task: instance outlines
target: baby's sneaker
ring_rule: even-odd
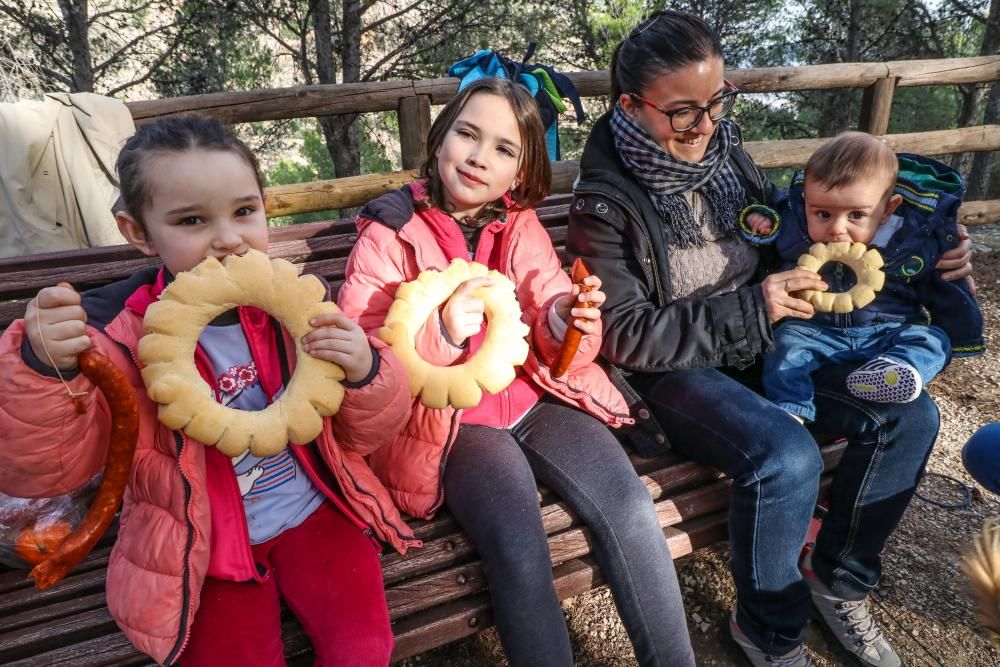
[[[918,397],[922,388],[922,380],[916,369],[907,364],[880,356],[864,364],[848,376],[846,382],[848,390],[856,397],[875,402],[892,403],[903,403],[912,401]]]

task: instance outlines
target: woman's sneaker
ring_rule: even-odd
[[[801,568],[804,578],[811,590],[814,615],[824,628],[857,664],[866,667],[902,667],[902,661],[885,638],[871,613],[867,600],[851,601],[836,597],[818,578],[811,568],[811,553],[802,561]]]
[[[739,647],[749,663],[754,667],[816,667],[813,662],[806,653],[801,644],[791,651],[782,655],[770,655],[758,648],[742,631],[736,621],[734,609],[730,617],[730,633],[732,638]]]
[[[849,392],[856,397],[875,402],[892,403],[905,403],[918,398],[922,388],[922,380],[916,369],[909,365],[886,357],[876,357],[849,374],[846,381]]]

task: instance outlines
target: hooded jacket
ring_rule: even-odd
[[[647,190],[630,173],[616,152],[608,114],[597,121],[585,146],[569,214],[567,251],[584,259],[593,272],[601,276],[608,299],[602,309],[604,332],[602,354],[608,361],[630,375],[629,382],[640,388],[661,372],[686,368],[729,366],[743,368],[752,365],[755,355],[768,351],[774,343],[761,286],[754,281],[728,293],[700,299],[671,300],[671,280],[668,257],[672,249],[668,225],[663,224]],[[741,142],[733,147],[730,159],[746,194],[746,203],[767,203],[774,197],[774,188],[746,154]],[[649,456],[668,447],[666,437],[644,402],[636,395],[630,403],[641,427],[633,439],[638,449]]]
[[[522,368],[525,374],[544,391],[590,414],[612,428],[631,423],[625,399],[594,360],[600,348],[600,334],[585,335],[566,375],[553,379],[548,370],[562,346],[548,328],[548,311],[555,299],[571,291],[571,283],[534,211],[509,211],[503,230],[496,234],[498,270],[514,282],[523,320],[530,327],[530,353]],[[444,270],[450,264],[419,209],[426,199],[426,189],[420,181],[372,201],[358,214],[359,239],[348,261],[345,282],[338,295],[338,305],[370,333],[378,332],[400,283],[416,279],[420,272],[429,269]],[[449,451],[456,438],[463,411],[450,408],[430,410],[414,399],[410,420],[391,444],[372,453],[369,462],[400,508],[410,515],[429,519],[444,503],[443,476]],[[443,335],[437,309],[432,319],[416,334],[415,349],[427,361],[441,366],[464,362],[465,350],[452,345]]]
[[[175,662],[187,642],[206,574],[235,581],[259,580],[271,575],[254,564],[237,482],[230,458],[158,423],[157,404],[149,399],[140,376],[136,348],[143,333],[142,315],[163,286],[162,271],[154,267],[140,271],[129,279],[83,294],[83,305],[88,315],[88,332],[96,350],[109,357],[130,381],[139,404],[140,432],[120,518],[119,533],[110,557],[106,592],[108,608],[123,632],[138,648],[163,665]],[[4,433],[4,445],[0,450],[0,492],[19,497],[45,497],[73,492],[100,472],[106,455],[110,424],[108,406],[87,378],[78,374],[67,381],[74,392],[88,392],[86,413],[77,415],[55,373],[36,359],[28,343],[22,319],[17,321],[0,337],[0,381],[6,388],[0,400],[0,432]],[[376,544],[375,535],[401,551],[419,545],[364,459],[401,428],[409,412],[409,395],[400,362],[375,339],[371,345],[381,351],[378,372],[366,386],[348,390],[337,416],[324,421],[323,431],[311,445],[290,448],[313,483]],[[277,389],[294,371],[294,345],[271,318],[254,309],[240,309],[240,319],[264,386]]]
[[[943,253],[958,246],[957,216],[964,192],[964,182],[956,170],[933,159],[913,154],[898,154],[899,168],[895,191],[903,200],[893,214],[879,229],[869,246],[881,252],[887,282],[870,305],[847,314],[817,313],[811,321],[819,325],[839,328],[868,326],[881,323],[900,323],[933,324],[946,332],[951,342],[953,356],[976,356],[985,350],[983,315],[965,280],[947,281],[934,269]],[[801,171],[794,176],[785,201],[778,209],[783,220],[775,243],[785,268],[792,268],[813,243],[809,237],[803,197],[804,177]],[[844,292],[854,284],[853,273],[832,262],[819,272],[833,292]]]

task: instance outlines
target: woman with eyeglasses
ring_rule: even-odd
[[[748,387],[757,385],[754,359],[772,345],[772,324],[789,314],[810,317],[814,307],[794,295],[801,289],[824,289],[816,274],[799,269],[764,275],[761,253],[738,232],[739,215],[749,204],[768,204],[775,190],[744,150],[738,125],[727,119],[739,91],[725,79],[720,39],[701,18],[666,9],[644,20],[617,47],[611,65],[613,108],[596,122],[584,150],[570,211],[567,248],[605,281],[603,356],[628,375],[637,427],[632,439],[641,453],[650,455],[669,447],[696,461],[721,469],[732,479],[729,527],[737,602],[729,625],[733,638],[751,665],[811,666],[802,644],[811,604],[858,665],[900,665],[900,661],[876,625],[865,601],[880,576],[880,555],[912,495],[939,428],[938,410],[926,392],[909,404],[876,404],[859,401],[846,393],[844,378],[852,368],[834,367],[815,374],[817,420],[809,427],[817,437],[844,436],[849,443],[834,476],[829,508],[809,567],[800,569],[799,557],[816,501],[823,461],[809,429]],[[946,258],[967,272],[967,246]]]

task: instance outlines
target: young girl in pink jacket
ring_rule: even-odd
[[[0,340],[0,398],[0,492],[19,497],[45,497],[74,491],[100,472],[107,448],[108,412],[102,396],[76,369],[78,354],[93,347],[105,354],[128,376],[140,404],[140,435],[108,570],[106,604],[127,638],[159,663],[190,665],[284,665],[280,601],[284,601],[301,622],[322,665],[387,665],[393,645],[378,556],[380,539],[402,551],[418,544],[363,457],[390,440],[409,416],[409,394],[403,368],[383,346],[342,313],[317,318],[303,342],[309,354],[341,365],[348,388],[339,413],[327,421],[315,442],[260,459],[248,453],[233,459],[160,424],[140,376],[136,353],[144,313],[174,276],[210,256],[219,259],[269,247],[261,181],[255,156],[216,121],[180,117],[144,126],[123,147],[117,164],[125,210],[116,216],[121,232],[141,253],[163,261],[121,282],[80,295],[65,283],[42,290]],[[242,306],[212,322],[200,335],[196,364],[218,401],[240,410],[261,410],[280,394],[294,369],[295,345],[264,311]],[[77,415],[58,374],[74,392],[86,392],[87,412]]]
[[[564,271],[548,236],[531,207],[547,195],[551,176],[536,102],[525,89],[504,79],[482,79],[470,85],[443,109],[431,128],[422,179],[371,202],[358,217],[359,239],[350,257],[338,303],[370,333],[380,328],[400,283],[415,279],[422,270],[447,268],[453,258],[473,260],[501,272],[514,282],[524,322],[530,326],[529,355],[512,384],[498,394],[483,393],[481,404],[471,410],[429,409],[414,400],[412,416],[392,444],[374,452],[368,460],[404,512],[427,518],[445,503],[472,540],[483,560],[500,638],[511,665],[567,666],[574,664],[569,637],[553,583],[551,558],[537,498],[536,479],[555,491],[587,525],[602,573],[609,584],[641,665],[694,665],[672,560],[649,495],[609,428],[632,422],[624,399],[594,360],[600,347],[600,279],[586,279],[593,290],[583,299]],[[417,334],[416,349],[426,361],[439,365],[459,364],[475,354],[485,337],[484,305],[471,294],[489,281],[479,278],[464,282]],[[567,374],[554,379],[549,372],[568,326],[577,326],[585,335]]]

